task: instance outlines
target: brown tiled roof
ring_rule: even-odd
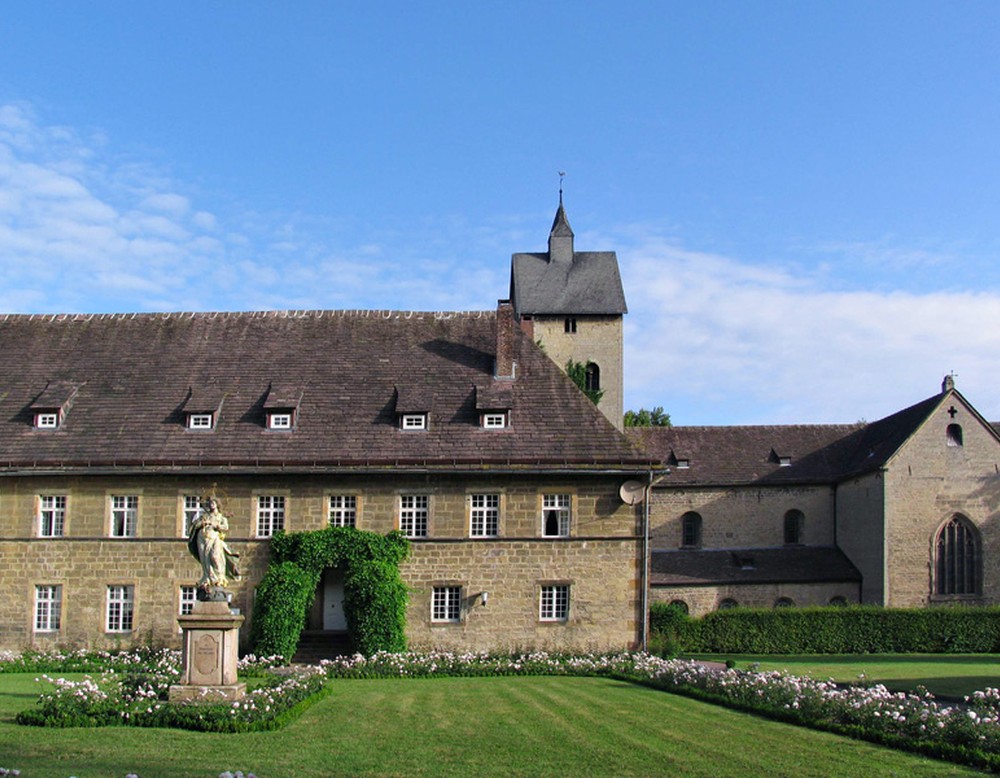
[[[854,582],[860,581],[862,577],[859,571],[838,548],[797,546],[784,548],[762,548],[731,550],[656,550],[652,551],[650,583],[654,586],[689,586],[727,584]]]
[[[476,385],[492,381],[496,318],[492,312],[455,314],[321,311],[303,312],[25,316],[0,316],[0,470],[112,467],[247,468],[399,467],[466,468],[492,467],[641,469],[650,463],[518,328],[515,333],[516,378],[510,427],[499,430],[482,429],[476,407]],[[30,407],[46,386],[59,381],[80,387],[59,430],[34,430]],[[434,402],[428,430],[400,431],[395,408],[395,387]],[[264,412],[271,386],[298,402],[295,430],[266,430]],[[184,426],[190,395],[224,397],[214,430],[190,430]]]

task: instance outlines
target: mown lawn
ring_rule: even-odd
[[[330,776],[641,776],[674,775],[711,778],[758,776],[973,776],[977,772],[844,738],[785,725],[627,683],[598,678],[449,678],[414,680],[332,680],[334,692],[280,732],[222,735],[166,730],[123,728],[54,730],[19,727],[11,722],[15,712],[32,704],[38,690],[31,674],[0,675],[0,767],[21,769],[22,778],[122,778],[131,770],[143,778],[162,776],[217,776],[222,770],[253,770],[259,778]]]
[[[758,663],[761,670],[783,670],[794,674],[821,679],[831,678],[839,682],[856,682],[863,673],[867,683],[882,683],[892,690],[914,690],[920,684],[936,695],[961,697],[981,689],[1000,686],[1000,656],[985,654],[937,654],[853,655],[702,655],[698,657],[715,661],[736,660],[738,669],[746,669],[751,663]]]

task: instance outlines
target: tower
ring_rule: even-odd
[[[569,360],[586,366],[587,387],[604,392],[597,406],[618,429],[623,428],[623,316],[627,310],[615,251],[579,252],[574,249],[574,234],[567,219],[560,192],[560,201],[549,235],[547,253],[516,253],[512,255],[510,295],[516,316],[527,333],[541,344],[550,358],[564,371]]]

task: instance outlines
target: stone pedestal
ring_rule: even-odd
[[[183,674],[179,684],[170,686],[169,697],[172,701],[194,700],[217,701],[230,701],[242,698],[246,689],[245,684],[237,682],[237,669],[239,628],[244,620],[244,616],[232,614],[226,602],[214,602],[196,601],[191,614],[177,617],[183,632]]]

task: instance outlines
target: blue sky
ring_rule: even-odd
[[[23,313],[302,308],[485,309],[506,294],[511,252],[542,250],[557,202],[558,171],[565,171],[566,206],[581,250],[617,250],[630,306],[626,332],[626,406],[664,406],[679,424],[842,422],[878,418],[936,392],[946,372],[988,418],[1000,419],[996,369],[1000,334],[1000,4],[907,2],[357,3],[40,2],[5,8],[0,34],[0,311]]]

